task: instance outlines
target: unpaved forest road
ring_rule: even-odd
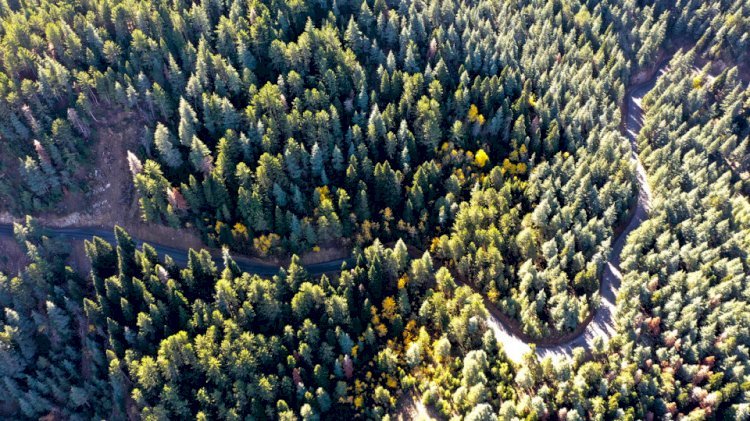
[[[550,355],[554,359],[572,356],[574,348],[581,347],[587,350],[591,348],[595,338],[601,338],[606,341],[616,332],[614,322],[616,297],[622,278],[620,271],[620,256],[629,234],[636,229],[647,219],[651,204],[651,190],[647,182],[646,172],[637,153],[636,138],[643,125],[643,110],[641,106],[642,99],[655,85],[656,81],[666,70],[669,60],[665,60],[650,80],[632,87],[626,94],[624,134],[630,142],[631,150],[631,160],[636,164],[636,175],[639,192],[636,206],[626,227],[616,239],[612,247],[610,258],[605,267],[600,284],[601,303],[591,320],[583,331],[562,344],[553,346],[537,346],[535,352],[540,359]],[[514,334],[496,318],[491,316],[488,322],[499,341],[503,344],[506,355],[514,362],[520,363],[524,354],[530,351],[529,344]]]
[[[45,227],[46,231],[54,235],[64,237],[74,241],[90,240],[95,236],[103,239],[112,244],[116,244],[116,239],[113,230],[108,230],[92,227],[73,227],[59,228]],[[233,255],[232,257],[242,271],[263,276],[270,276],[278,273],[282,266],[259,263],[250,259]],[[169,246],[156,243],[148,242],[157,252],[161,258],[168,255],[179,265],[183,266],[187,265],[188,257],[188,250],[175,246]],[[344,262],[353,263],[352,259],[337,259],[316,264],[304,265],[305,269],[312,275],[319,275],[325,273],[341,271],[341,266]],[[8,224],[0,224],[0,236],[13,236],[13,226]],[[223,264],[221,254],[213,252],[212,256],[217,264]],[[133,238],[138,247],[142,247],[143,241]]]
[[[643,124],[643,111],[641,107],[641,100],[654,86],[658,77],[666,71],[666,59],[649,81],[633,86],[626,95],[624,134],[631,144],[631,160],[635,163],[639,193],[636,206],[629,222],[612,247],[610,259],[605,267],[600,284],[601,303],[594,316],[582,332],[561,345],[536,347],[536,353],[539,358],[550,356],[557,358],[571,356],[574,349],[579,347],[589,350],[597,336],[607,341],[615,332],[614,319],[616,295],[622,279],[619,269],[621,253],[629,234],[648,218],[648,213],[651,203],[651,191],[646,178],[646,173],[637,153],[636,138]],[[520,363],[524,354],[531,349],[529,343],[514,334],[496,317],[491,315],[488,319],[488,323],[498,339],[504,346],[505,352],[512,361]],[[111,230],[88,227],[68,227],[66,228],[46,228],[50,233],[76,240],[90,239],[95,235],[115,244],[115,236]],[[242,271],[269,277],[279,272],[280,266],[259,263],[239,256],[232,256]],[[304,266],[311,275],[340,271],[343,262],[353,263],[352,259],[338,259]],[[170,255],[177,264],[186,265],[188,258],[188,251],[178,246],[169,246],[151,243],[160,256]],[[13,236],[13,226],[8,224],[0,224],[0,236]],[[221,263],[221,256],[214,252],[214,260]],[[142,242],[134,237],[134,241],[140,246]],[[490,308],[492,314],[498,310]]]

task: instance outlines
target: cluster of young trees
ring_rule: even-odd
[[[436,415],[449,419],[454,414],[468,414],[466,419],[483,419],[494,411],[493,406],[505,401],[512,406],[517,397],[513,382],[517,370],[504,355],[502,347],[486,324],[488,313],[484,306],[482,297],[467,286],[458,287],[450,272],[444,267],[435,272],[435,290],[428,292],[419,311],[420,319],[433,340],[413,343],[408,347],[405,359],[408,366],[412,368],[418,391],[424,404],[433,409]],[[517,414],[532,415],[533,411],[521,410]]]
[[[609,255],[609,246],[613,238],[613,228],[627,222],[628,209],[634,195],[633,172],[628,159],[629,148],[619,135],[609,135],[591,149],[578,151],[578,160],[567,154],[559,155],[549,163],[545,162],[534,168],[527,183],[503,182],[497,167],[485,180],[485,185],[474,190],[470,200],[461,204],[451,234],[442,236],[433,245],[436,255],[450,264],[461,277],[484,294],[507,315],[520,321],[526,334],[535,338],[575,329],[594,310],[599,290],[599,278]]]
[[[747,63],[750,54],[750,38],[747,34],[750,30],[750,5],[740,1],[724,0],[711,4],[693,0],[683,2],[673,15],[673,32],[684,33],[689,37],[697,42],[696,46],[709,60],[723,60],[727,65]]]
[[[694,46],[703,58],[712,61],[720,61],[729,67],[747,64],[750,39],[747,35],[750,28],[750,6],[745,2],[733,0],[722,0],[711,2],[696,0],[681,0],[677,2],[669,0],[658,0],[641,5],[625,2],[609,1],[611,16],[618,16],[612,23],[620,35],[622,48],[632,61],[634,75],[639,70],[652,68],[659,57],[668,48]]]
[[[76,166],[86,161],[91,152],[90,142],[95,118],[95,108],[99,103],[97,93],[107,81],[103,72],[102,40],[93,24],[74,12],[71,4],[59,4],[43,7],[4,2],[0,6],[0,118],[0,151],[4,157],[0,161],[0,195],[4,203],[4,210],[32,212],[46,209],[60,200],[67,190],[81,189],[82,173]],[[109,80],[114,82],[114,75],[110,75]]]

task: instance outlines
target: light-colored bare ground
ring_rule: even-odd
[[[175,229],[161,225],[145,223],[140,219],[140,211],[126,158],[127,150],[137,151],[142,134],[142,124],[131,114],[110,112],[98,116],[97,130],[91,141],[94,149],[94,164],[92,168],[80,169],[78,176],[89,187],[87,192],[67,192],[61,201],[53,211],[40,214],[36,217],[45,225],[53,227],[99,227],[110,229],[116,225],[124,227],[134,236],[151,243],[167,243],[186,248],[202,248],[201,238],[191,229]],[[15,217],[7,212],[0,212],[0,223],[22,222],[23,218]]]

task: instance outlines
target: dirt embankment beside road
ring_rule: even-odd
[[[74,226],[97,227],[109,229],[116,225],[126,228],[131,234],[148,242],[161,243],[167,242],[187,248],[199,248],[203,245],[198,235],[190,229],[177,229],[155,224],[147,224],[141,220],[139,206],[126,157],[128,151],[137,151],[143,138],[143,125],[139,118],[130,113],[122,112],[106,112],[96,116],[99,122],[91,141],[93,166],[83,166],[75,177],[82,180],[87,187],[86,191],[67,192],[53,211],[35,215],[44,225],[56,227],[70,227]],[[24,218],[11,215],[0,207],[0,223],[22,222]]]
[[[97,227],[110,230],[116,225],[122,226],[132,235],[147,242],[173,245],[183,248],[202,248],[203,244],[199,236],[191,229],[176,229],[156,224],[145,223],[141,220],[138,199],[134,189],[126,157],[128,151],[137,151],[143,138],[143,125],[139,118],[127,112],[106,112],[96,116],[99,121],[91,141],[93,165],[81,167],[75,178],[81,180],[88,188],[84,191],[68,191],[53,211],[45,212],[35,216],[44,225],[54,227]],[[0,269],[13,274],[28,261],[19,246],[11,238],[0,238]],[[88,267],[82,243],[73,242],[69,261],[76,269],[85,273]],[[24,222],[25,217],[12,215],[0,206],[0,223]]]
[[[54,211],[35,215],[43,225],[53,227],[94,227],[110,230],[116,225],[123,227],[133,236],[151,244],[160,244],[183,249],[197,249],[206,248],[195,229],[187,228],[176,229],[166,226],[142,221],[138,198],[133,186],[132,176],[126,158],[128,151],[141,152],[144,122],[134,114],[125,112],[106,112],[96,116],[99,121],[91,141],[93,165],[82,167],[76,175],[89,188],[85,191],[67,192]],[[351,254],[348,249],[340,247],[325,247],[320,250],[306,253],[300,257],[303,264],[313,264],[347,257]],[[86,261],[82,246],[73,244],[71,262],[85,270]],[[289,263],[290,257],[251,258],[257,262],[283,266]],[[23,222],[23,217],[11,215],[0,206],[0,223]],[[6,252],[16,254],[14,241],[4,241]]]

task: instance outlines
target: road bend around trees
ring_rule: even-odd
[[[637,153],[636,138],[643,124],[643,111],[641,107],[641,101],[644,95],[652,89],[657,79],[666,69],[666,64],[662,64],[649,81],[633,86],[626,95],[623,131],[631,146],[631,159],[636,167],[637,183],[639,192],[636,205],[624,230],[619,234],[614,243],[600,283],[600,305],[587,325],[578,333],[564,339],[561,344],[550,346],[536,345],[535,350],[538,357],[542,358],[549,355],[556,359],[572,355],[573,350],[578,347],[590,349],[597,337],[607,341],[615,332],[614,318],[616,297],[622,278],[620,271],[620,256],[629,234],[646,220],[651,203],[651,191],[646,178],[646,173]],[[489,313],[488,324],[502,344],[508,357],[515,362],[521,362],[523,355],[531,350],[531,342],[515,333],[500,319],[504,318],[493,305],[488,304]],[[57,228],[49,227],[45,229],[51,234],[65,237],[75,241],[85,240],[97,236],[112,243],[116,242],[113,231],[94,227],[73,227]],[[281,266],[261,263],[239,256],[232,256],[242,271],[265,276],[277,274]],[[188,259],[188,251],[178,245],[166,245],[150,243],[161,257],[168,255],[178,264],[186,266]],[[338,259],[304,266],[312,276],[341,270],[343,263],[353,264],[352,259]],[[13,236],[13,226],[8,224],[0,224],[0,236]],[[219,263],[222,259],[220,253],[214,252],[214,259]],[[144,243],[134,238],[139,247]]]
[[[637,152],[636,138],[643,125],[643,110],[641,105],[642,99],[654,86],[658,77],[666,71],[668,60],[664,60],[650,80],[631,87],[626,94],[623,131],[631,146],[631,160],[635,163],[637,183],[639,192],[636,205],[625,228],[617,237],[612,247],[609,260],[606,264],[600,283],[600,304],[590,321],[580,333],[567,337],[563,343],[551,346],[536,345],[535,352],[540,359],[550,355],[554,359],[572,356],[574,348],[581,347],[587,350],[592,347],[596,338],[606,341],[615,333],[615,324],[616,296],[622,280],[620,269],[620,256],[629,234],[636,229],[647,219],[651,204],[651,190],[648,184],[646,172]],[[521,362],[523,355],[530,351],[530,344],[512,331],[496,317],[491,315],[488,322],[499,341],[503,343],[506,355],[514,362]],[[488,307],[490,314],[498,310]]]

